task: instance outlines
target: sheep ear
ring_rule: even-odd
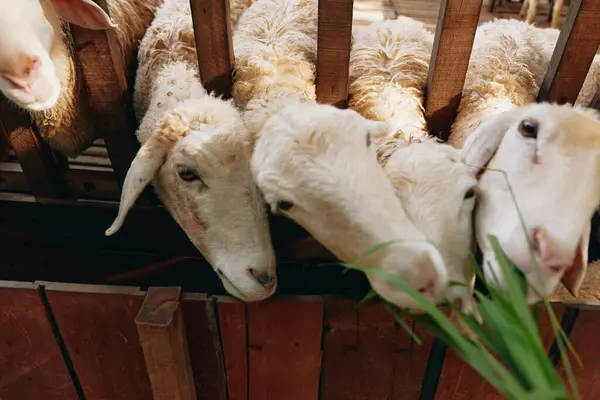
[[[139,196],[155,175],[158,170],[164,163],[166,155],[166,148],[164,144],[158,143],[152,136],[139,150],[128,171],[123,185],[118,214],[112,225],[106,230],[105,235],[109,236],[118,231],[121,227],[127,214]]]
[[[585,278],[587,271],[589,242],[591,231],[591,220],[586,225],[573,262],[573,265],[566,270],[561,279],[561,281],[565,288],[575,297],[577,297],[580,288]]]
[[[103,30],[116,28],[118,26],[112,22],[109,16],[103,9],[92,0],[50,0],[58,16],[64,20],[87,29],[96,30]]]
[[[504,112],[491,117],[484,121],[467,139],[461,152],[461,157],[464,163],[469,165],[475,167],[477,172],[487,165],[496,152],[506,133],[510,126],[517,117],[517,113],[513,110]]]

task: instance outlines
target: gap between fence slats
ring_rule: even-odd
[[[230,98],[233,85],[232,75],[234,61],[233,44],[231,38],[231,24],[229,12],[229,0],[190,0],[191,9],[199,67],[201,81],[208,92],[214,91],[226,98]]]
[[[450,127],[456,116],[461,97],[478,22],[482,5],[482,0],[441,0],[429,71],[426,94],[425,113],[429,129],[432,134],[445,140],[449,137]]]
[[[318,42],[316,70],[316,93],[317,99],[320,103],[329,104],[342,108],[347,106],[349,70],[349,63],[352,35],[353,0],[318,0]]]
[[[600,0],[573,0],[562,28],[546,74],[542,83],[538,97],[538,101],[545,101],[561,103],[574,103],[582,87],[594,57],[600,45]]]

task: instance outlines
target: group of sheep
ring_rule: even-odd
[[[458,115],[452,127],[449,143],[441,143],[429,134],[422,107],[434,36],[422,23],[406,17],[373,23],[354,34],[350,60],[349,110],[316,103],[315,88],[318,0],[237,0],[231,2],[235,64],[233,101],[227,101],[207,92],[200,83],[189,0],[160,0],[147,7],[158,7],[140,42],[134,92],[134,108],[140,124],[137,134],[141,145],[124,182],[118,216],[105,234],[112,235],[120,228],[135,201],[150,181],[167,209],[219,275],[227,292],[247,302],[269,298],[277,289],[276,262],[268,226],[267,209],[293,219],[339,259],[372,268],[366,274],[376,293],[400,307],[419,312],[418,304],[377,271],[400,277],[436,303],[449,300],[471,313],[473,273],[467,265],[473,234],[482,250],[486,275],[503,285],[486,234],[495,234],[511,261],[524,272],[530,284],[532,301],[553,291],[561,280],[567,289],[576,294],[585,276],[591,218],[600,200],[600,118],[593,110],[577,105],[529,104],[534,102],[558,36],[557,29],[544,29],[516,20],[494,20],[478,27]],[[34,113],[60,114],[55,105],[71,81],[55,70],[54,48],[43,29],[36,40],[29,38],[38,61],[39,77],[28,75],[23,82],[0,73],[0,88],[11,100]],[[56,16],[92,29],[115,29],[112,20],[90,0],[33,0],[57,30]],[[595,58],[577,103],[586,106],[600,88],[599,58]],[[57,131],[46,137],[52,143],[88,143]],[[20,58],[6,61],[8,50],[0,46],[0,72],[17,63]],[[112,7],[125,4],[143,8],[133,0],[111,0]],[[13,48],[26,55],[22,39],[15,38]],[[64,3],[83,8],[69,14],[64,12]],[[365,251],[381,242],[387,245],[365,255]],[[75,152],[82,146],[55,146]],[[60,91],[45,98],[49,86]],[[26,102],[27,96],[36,98],[38,102]],[[467,285],[448,285],[453,280]],[[52,43],[60,42],[57,31]]]

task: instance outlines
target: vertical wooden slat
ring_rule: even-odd
[[[234,60],[233,44],[231,38],[231,24],[229,12],[229,0],[190,0],[191,9],[201,81],[208,92],[214,91],[226,98],[230,98],[233,85],[233,76],[232,76]]]
[[[187,342],[183,312],[180,305],[181,287],[150,287],[138,314],[135,319],[148,373],[152,387],[153,399],[158,400],[196,400],[196,393]]]
[[[321,400],[369,399],[414,400],[419,398],[420,386],[427,362],[427,356],[431,343],[431,337],[422,331],[416,333],[425,342],[420,346],[412,341],[411,337],[401,328],[397,326],[392,316],[379,304],[370,304],[357,311],[357,301],[331,299],[325,301],[324,354],[321,388]]]
[[[342,108],[347,106],[349,70],[349,64],[352,34],[353,0],[318,0],[318,45],[316,69],[316,93],[317,99],[320,103],[329,104]]]
[[[446,140],[450,132],[450,127],[456,116],[461,97],[482,4],[482,0],[441,0],[434,43],[432,52],[426,93],[425,114],[431,134]]]
[[[89,94],[89,102],[94,113],[95,128],[104,139],[115,176],[121,187],[131,163],[139,147],[135,134],[136,125],[130,92],[128,86],[125,69],[114,30],[98,31],[90,30],[71,24],[70,28],[76,52],[79,67],[85,81]],[[96,0],[94,1],[108,13],[106,0]]]
[[[546,74],[542,83],[538,97],[538,101],[545,101],[561,103],[574,103],[582,87],[594,57],[600,45],[600,0],[573,0],[562,28]]]
[[[39,137],[27,115],[22,111],[14,108],[4,101],[0,105],[0,134],[5,137],[6,141],[10,142],[20,163],[31,191],[37,198],[74,198],[69,189],[65,176],[65,168],[47,144]]]
[[[218,302],[218,312],[222,346],[226,370],[229,400],[248,400],[248,368],[247,345],[247,329],[246,306],[244,303],[225,300]]]
[[[226,400],[226,384],[222,349],[215,310],[215,303],[202,294],[186,294],[183,300],[183,310],[186,328],[186,336],[188,340],[189,351],[195,386],[198,399],[213,400]]]
[[[134,319],[143,299],[138,288],[115,287],[88,285],[49,283],[40,282],[45,287],[45,294],[80,382],[87,400],[102,399],[121,400],[146,400],[152,398],[152,392],[144,364],[144,357],[138,340]]]
[[[248,317],[249,400],[257,399],[315,400],[319,398],[319,380],[322,354],[321,343],[323,312],[323,299],[311,300],[305,298],[296,300],[275,300],[247,304]]]
[[[78,397],[57,342],[55,338],[39,293],[38,285],[10,282],[0,282],[0,399],[36,400],[40,399],[51,400],[76,400]]]

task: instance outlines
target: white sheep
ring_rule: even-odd
[[[520,10],[520,16],[525,18],[526,22],[531,23],[535,21],[537,13],[537,9],[539,4],[539,0],[524,0],[524,1]],[[552,28],[558,28],[560,25],[561,12],[564,4],[564,0],[555,0],[551,11],[552,17],[551,24]]]
[[[399,19],[373,23],[361,29],[354,35],[350,59],[349,106],[366,118],[389,123],[390,131],[384,140],[375,142],[381,164],[410,220],[437,248],[443,258],[451,280],[472,284],[474,276],[467,263],[472,235],[471,216],[475,204],[476,170],[461,162],[460,151],[449,145],[437,142],[428,134],[422,106],[433,42],[433,33],[426,29],[424,24],[411,18],[399,17]],[[470,292],[461,286],[449,287],[449,300],[460,300],[467,311],[472,305]]]
[[[316,0],[261,0],[251,5],[240,17],[237,29],[233,36],[235,59],[233,97],[235,104],[243,110],[245,123],[252,134],[257,134],[269,116],[291,102],[315,100],[315,69],[317,46],[317,25],[318,9]]]
[[[538,105],[524,106],[534,102],[547,69],[554,45],[550,37],[556,33],[516,20],[495,20],[482,25],[478,28],[458,114],[452,127],[449,142],[457,147],[464,147],[465,162],[476,167],[483,167],[491,160],[488,167],[506,171],[514,191],[529,231],[529,239],[544,242],[547,233],[555,240],[563,235],[557,227],[556,217],[579,208],[587,218],[585,205],[579,202],[593,201],[593,197],[578,197],[571,201],[560,196],[553,198],[558,182],[567,175],[578,176],[580,164],[566,161],[555,154],[560,146],[546,141],[546,137],[561,137],[572,129],[562,126],[567,120],[589,126],[590,117],[574,118],[582,113],[579,108]],[[523,236],[514,204],[507,194],[503,175],[494,171],[484,171],[479,185],[482,195],[476,209],[476,237],[484,255],[484,270],[491,279],[495,277],[502,283],[497,265],[492,261],[493,256],[486,234],[500,234],[500,243],[513,262],[527,273],[531,268],[523,252],[527,245],[527,238]],[[533,274],[527,276],[536,293],[550,294],[565,271],[566,265],[556,265],[557,260],[546,260],[540,264],[544,280],[540,282]],[[534,140],[527,141],[518,135],[518,118],[524,119],[531,111],[542,124],[544,141],[537,140],[538,149],[536,154]],[[569,246],[583,237],[582,249],[587,248],[586,227],[577,225],[579,220],[575,219],[573,225],[576,230],[564,245]],[[583,275],[582,268],[574,268],[577,278],[564,278],[569,290],[576,292]],[[589,88],[595,84],[593,73],[588,73],[584,87]],[[566,249],[555,248],[562,258]],[[504,148],[504,158],[498,156],[499,148]],[[538,163],[543,151],[545,160],[542,165]],[[574,255],[576,242],[570,250],[569,257]],[[545,177],[556,176],[557,180],[548,181]],[[556,116],[550,117],[551,112],[557,112]],[[532,301],[537,295],[532,291]]]
[[[135,86],[136,112],[142,119],[137,135],[142,145],[128,172],[124,183],[118,216],[105,234],[114,234],[122,225],[127,213],[148,183],[152,181],[158,195],[175,220],[215,270],[229,293],[245,301],[262,300],[276,291],[275,257],[271,242],[265,204],[253,180],[250,168],[253,139],[244,125],[240,114],[231,103],[207,94],[200,82],[190,10],[188,0],[167,0],[158,10],[155,19],[140,43],[138,72]]]
[[[72,157],[90,145],[97,135],[89,121],[90,110],[76,99],[79,84],[76,79],[74,60],[62,29],[61,19],[89,29],[114,29],[124,65],[128,68],[135,62],[135,48],[152,20],[155,9],[163,0],[107,0],[109,12],[115,23],[93,0],[32,0],[22,1],[0,0],[1,11],[0,16],[0,89],[5,96],[20,107],[28,111],[39,128],[42,136],[52,147]]]

